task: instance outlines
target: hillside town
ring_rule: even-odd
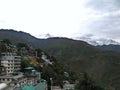
[[[17,47],[11,44],[10,44],[9,40],[5,39],[7,40],[1,41],[0,46],[1,46],[0,49],[0,90],[70,90],[74,90],[75,86],[75,84],[70,84],[68,81],[64,80],[64,85],[62,89],[61,88],[59,85],[55,86],[53,85],[53,81],[54,81],[52,77],[50,77],[49,76],[49,81],[47,81],[46,78],[43,78],[41,77],[42,71],[40,71],[36,70],[34,66],[30,66],[24,67],[21,66],[22,63],[21,63],[23,59],[26,59],[30,57],[35,58],[39,58],[38,55],[38,53],[34,50],[32,49],[28,51],[25,44],[21,43],[24,45],[19,48],[21,49],[15,48]],[[41,55],[42,63],[35,63],[33,60],[32,62],[36,65],[40,65],[38,66],[43,67],[45,65],[52,65],[54,62],[51,61],[44,52],[41,52]],[[66,72],[63,73],[68,77],[70,75]],[[50,85],[49,87],[48,83],[50,81]],[[28,62],[30,62],[29,60]]]
[[[32,90],[40,90],[40,88],[42,88],[41,90],[45,90],[45,89],[47,90],[47,85],[46,80],[42,79],[39,71],[38,73],[33,67],[28,67],[24,68],[25,70],[25,72],[20,72],[21,68],[21,60],[22,56],[18,56],[16,53],[8,52],[4,52],[6,53],[1,53],[1,66],[0,81],[1,82],[0,86],[0,90],[26,90],[25,87],[26,88],[30,88]],[[33,89],[32,88],[36,88],[34,89]],[[27,89],[28,90],[31,90],[29,89]]]

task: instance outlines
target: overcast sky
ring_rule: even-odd
[[[102,37],[115,39],[120,41],[120,0],[0,0],[0,28],[7,29],[15,29],[15,30],[27,32],[35,36],[38,36],[42,34],[46,34],[48,33],[55,36],[74,37],[89,36],[95,38],[100,38]]]

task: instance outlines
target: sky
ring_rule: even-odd
[[[120,41],[120,14],[120,0],[0,0],[0,28],[3,29],[13,29],[19,31],[23,31],[35,36],[38,37],[44,34],[48,34],[48,33],[54,36],[69,37],[82,37],[84,36],[92,38],[108,38]]]

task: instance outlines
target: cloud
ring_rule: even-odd
[[[4,20],[0,20],[0,23],[6,23],[6,21]]]
[[[0,21],[0,28],[10,28],[30,33],[33,35],[44,34],[49,33],[56,36],[56,35],[61,36],[69,37],[87,35],[88,38],[106,37],[108,38],[119,39],[120,34],[120,0],[59,0],[61,1],[55,0],[22,0],[18,1],[14,0],[1,0],[0,3],[0,9],[1,13],[0,16],[0,20],[4,20],[5,21]]]
[[[86,5],[87,7],[92,8],[95,10],[98,10],[103,12],[107,12],[110,11],[108,12],[113,11],[118,10],[118,9],[120,6],[120,0],[88,0],[88,3]]]
[[[80,37],[79,38],[84,40],[88,40],[92,38],[93,36],[93,34],[86,34],[84,35],[83,35]]]
[[[88,8],[92,9],[94,13],[92,19],[87,22],[86,25],[87,28],[86,28],[88,32],[93,34],[94,36],[102,38],[105,37],[103,38],[108,38],[118,40],[120,41],[120,36],[119,38],[120,34],[120,1],[118,0],[88,0],[87,5],[86,3],[87,8]]]
[[[118,39],[120,35],[120,14],[116,15],[111,16],[113,15],[109,16],[96,19],[98,20],[91,21],[91,22],[88,26],[89,30],[95,34],[93,35],[97,35],[110,38]]]

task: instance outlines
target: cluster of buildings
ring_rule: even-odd
[[[35,88],[42,87],[47,89],[47,85],[45,80],[42,80],[42,82],[38,82],[39,79],[39,81],[41,80],[40,73],[41,72],[37,72],[33,67],[29,67],[25,68],[27,70],[25,70],[26,72],[25,73],[21,72],[20,73],[21,65],[21,56],[17,56],[17,54],[15,53],[2,53],[1,55],[0,62],[1,60],[0,65],[0,72],[1,70],[0,75],[0,90],[30,90],[28,89],[24,89],[26,88],[35,86],[37,86],[33,88]],[[40,90],[38,89],[32,89],[35,90]],[[45,90],[44,88],[43,90]]]
[[[0,90],[47,90],[47,82],[43,79],[41,79],[41,73],[36,71],[33,67],[27,67],[25,68],[25,72],[20,72],[21,68],[21,60],[23,56],[27,56],[28,52],[23,48],[21,51],[20,55],[22,56],[19,56],[15,53],[10,52],[2,53],[0,55]],[[63,89],[60,88],[62,87],[56,86],[52,86],[52,84],[51,85],[51,90],[70,90],[74,90],[74,85],[67,83],[65,85],[64,83]],[[45,61],[45,65],[49,64],[51,65],[54,63],[48,59],[47,54],[46,56],[44,52],[42,52],[41,59]],[[31,54],[34,54],[32,51],[31,50]],[[69,74],[65,73],[66,76],[69,76],[67,75]],[[38,54],[36,53],[35,53],[36,56]],[[51,82],[52,83],[52,79]]]

